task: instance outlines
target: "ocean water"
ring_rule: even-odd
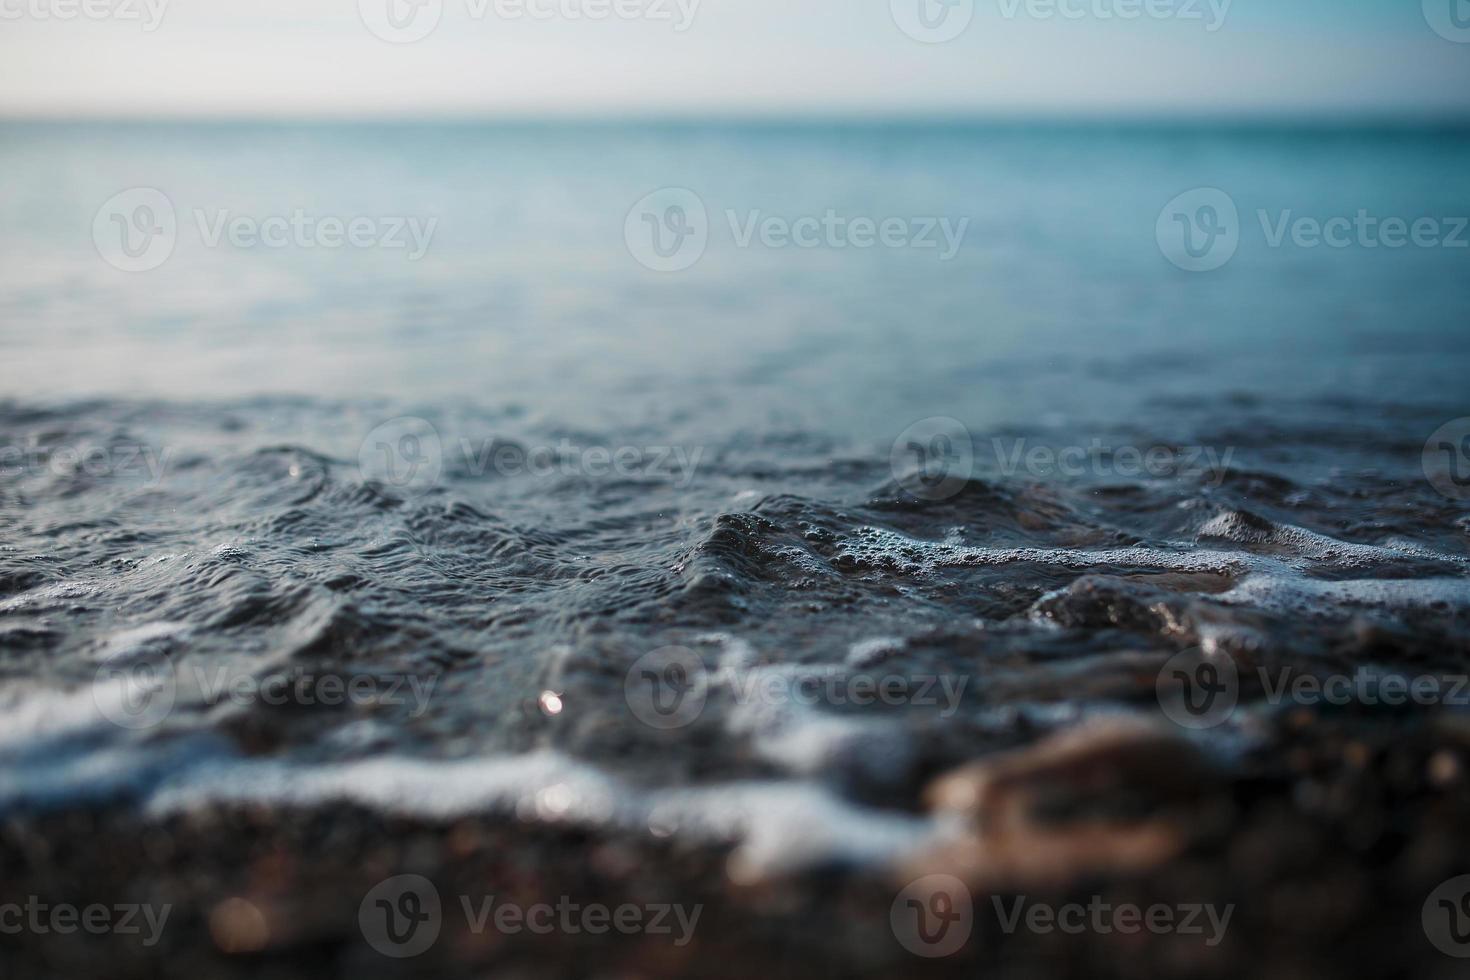
[[[795,123],[504,125],[3,124],[0,135],[0,813],[23,814],[102,806],[158,820],[211,802],[316,807],[338,800],[422,818],[484,813],[732,847],[736,879],[900,861],[944,835],[920,794],[937,773],[1095,716],[1160,716],[1154,678],[1179,653],[1300,667],[1456,670],[1470,653],[1470,422],[1470,231],[1470,133],[1457,129],[1335,125]],[[1340,248],[1271,237],[1280,222],[1360,214],[1436,224],[1436,242],[1390,247],[1371,235]],[[210,241],[210,229],[295,214],[364,224],[367,247]],[[1239,712],[1194,738],[1228,762],[1251,747],[1272,707],[1247,684]],[[138,187],[162,192],[176,227],[162,264],[140,236],[163,212],[139,213]],[[817,230],[828,217],[899,221],[895,248]],[[653,252],[647,223],[708,238],[702,254]],[[771,218],[807,222],[815,248],[743,231]],[[1189,272],[1181,214],[1206,265],[1239,239],[1220,268]],[[854,696],[854,683],[886,676],[900,685],[892,699]],[[1238,216],[1202,211],[1201,188],[1226,194]],[[433,225],[419,256],[403,229]],[[326,704],[323,681],[357,693]]]
[[[1451,395],[1465,306],[1464,248],[1271,248],[1256,212],[1301,217],[1451,218],[1467,210],[1464,131],[1314,127],[813,125],[507,126],[10,125],[0,137],[7,181],[1,194],[6,393],[32,400],[117,396],[181,400],[278,395],[513,405],[569,425],[683,418],[698,432],[765,429],[782,418],[805,430],[882,441],[915,419],[944,413],[981,427],[1054,415],[1123,420],[1154,396],[1234,393],[1443,403]],[[206,232],[223,215],[263,220],[301,210],[309,217],[438,220],[422,258],[400,248],[207,247]],[[822,217],[830,210],[842,218],[967,221],[958,251],[946,262],[941,248],[740,247],[730,219]],[[1169,199],[1201,186],[1225,190],[1242,214],[1239,251],[1215,273],[1185,274],[1162,257],[1155,226]],[[709,212],[709,249],[685,272],[657,274],[631,258],[624,220],[643,195],[670,186],[695,191]],[[177,247],[149,273],[122,273],[100,259],[90,231],[99,208],[121,190],[144,187],[165,193],[178,215]]]

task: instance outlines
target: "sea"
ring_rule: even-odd
[[[733,848],[732,876],[895,861],[943,832],[920,798],[936,773],[1097,716],[1170,720],[1156,680],[1176,655],[1418,671],[1455,668],[1470,651],[1470,130],[1455,125],[1342,120],[791,120],[434,123],[3,122],[0,135],[0,817],[102,807],[150,821],[210,804],[316,807],[339,801],[414,818],[486,813]],[[1231,717],[1183,729],[1228,764],[1277,705],[1247,684]]]

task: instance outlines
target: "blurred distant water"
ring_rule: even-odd
[[[181,399],[280,394],[407,400],[454,397],[548,413],[565,423],[676,417],[724,431],[776,419],[849,436],[940,413],[983,426],[1050,416],[1128,418],[1151,396],[1232,392],[1415,401],[1453,395],[1464,375],[1470,248],[1271,248],[1257,216],[1443,218],[1470,214],[1470,131],[1342,126],[725,124],[565,125],[133,125],[5,123],[0,132],[0,392],[47,403],[104,395]],[[297,211],[320,217],[437,221],[423,258],[410,262],[408,249],[206,246],[201,227],[225,214],[260,220]],[[755,218],[825,216],[967,221],[957,255],[916,248],[740,247],[733,229]],[[709,248],[689,270],[659,274],[638,263],[625,242],[625,217],[645,194],[668,187],[692,190],[708,209]],[[157,188],[177,211],[177,247],[160,268],[129,274],[104,263],[91,234],[99,206],[127,188]],[[1240,247],[1225,267],[1201,274],[1179,270],[1164,257],[1155,230],[1166,203],[1195,188],[1223,189],[1240,209]]]

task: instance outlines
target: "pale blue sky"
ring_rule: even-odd
[[[1033,15],[1022,0],[977,0],[969,28],[947,43],[922,44],[900,30],[888,0],[700,0],[687,31],[676,31],[672,20],[521,20],[471,13],[487,0],[444,0],[438,28],[415,43],[391,44],[370,33],[357,6],[388,0],[87,0],[138,8],[166,3],[156,30],[145,31],[141,20],[42,19],[31,11],[84,0],[0,0],[0,113],[31,115],[330,115],[878,112],[883,113],[1168,112],[1172,114],[1299,110],[1470,112],[1470,43],[1454,43],[1431,29],[1421,0],[1232,0],[1218,30],[1206,30],[1223,0],[1132,0],[1199,8],[1203,19],[1105,20],[1096,15],[1131,0],[1058,0],[1081,16]],[[679,0],[600,0],[604,3],[667,4],[677,21]],[[1470,0],[1423,0],[1455,5],[1470,20]],[[510,0],[554,5],[579,0]]]

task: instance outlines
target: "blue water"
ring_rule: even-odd
[[[1470,248],[1270,248],[1255,212],[1326,218],[1343,215],[1452,218],[1470,213],[1470,133],[1446,129],[1181,125],[463,125],[459,126],[77,125],[6,123],[0,130],[0,314],[0,392],[49,402],[111,394],[179,399],[283,393],[410,400],[453,396],[547,413],[566,424],[680,418],[720,430],[773,420],[852,437],[939,413],[982,426],[1054,416],[1128,418],[1154,396],[1238,392],[1280,396],[1358,395],[1395,402],[1456,399],[1464,372]],[[405,216],[438,222],[426,254],[416,262],[395,249],[205,248],[193,212],[263,217],[302,209],[314,216]],[[738,247],[725,212],[798,217],[833,211],[843,216],[967,219],[962,246],[950,262],[934,250]],[[131,186],[163,190],[180,214],[178,248],[160,269],[126,274],[101,261],[89,230],[99,205]],[[624,242],[624,220],[635,201],[659,187],[689,187],[708,206],[709,251],[688,271],[658,274],[636,262]],[[1154,230],[1162,207],[1179,193],[1203,186],[1224,189],[1240,208],[1242,237],[1236,257],[1215,272],[1185,273],[1163,257]]]

